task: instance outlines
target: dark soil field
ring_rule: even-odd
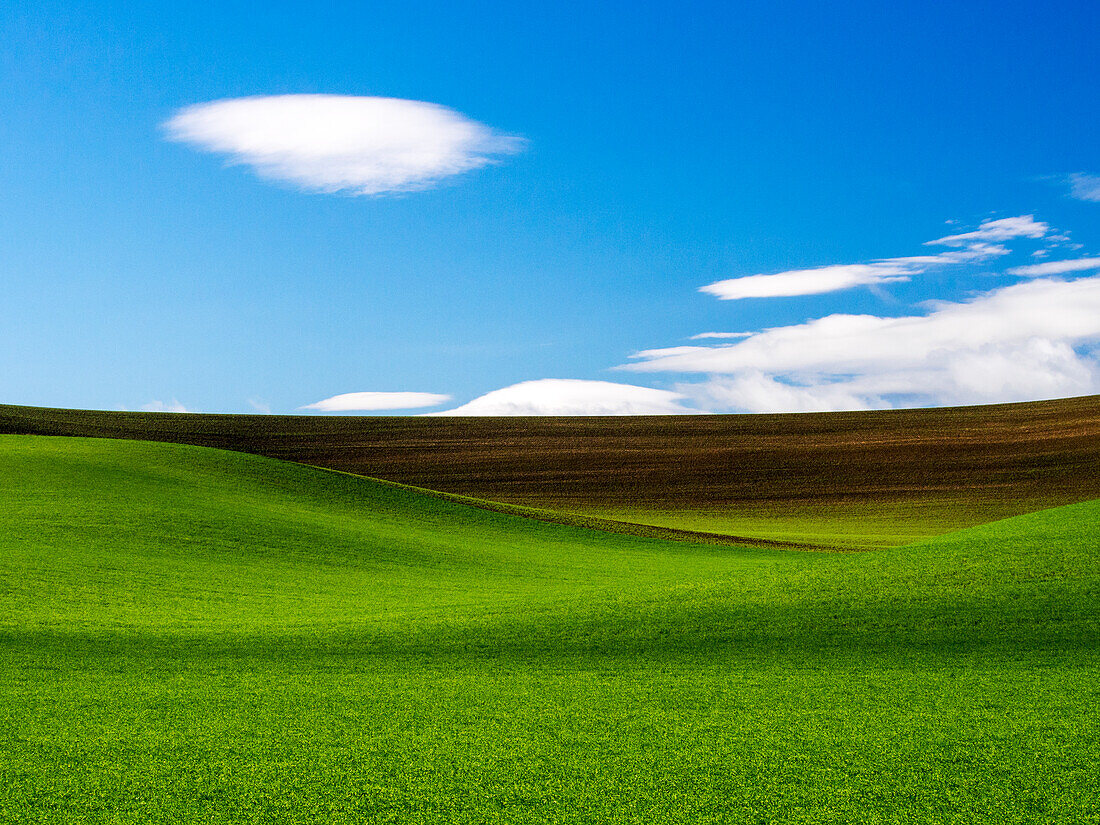
[[[488,500],[658,526],[765,539],[856,547],[894,545],[1043,508],[1100,498],[1100,395],[1062,400],[973,407],[845,413],[699,416],[488,418],[208,415],[62,410],[0,405],[0,433],[108,437],[183,443],[247,452]]]

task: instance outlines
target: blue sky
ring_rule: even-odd
[[[1100,67],[1095,43],[1100,11],[1095,3],[773,3],[747,3],[365,4],[16,3],[1,8],[0,231],[0,402],[104,409],[181,408],[211,412],[294,411],[649,412],[829,409],[1017,400],[1100,391],[1100,268],[1087,263],[1100,254]],[[737,278],[792,273],[786,280],[733,283]],[[278,96],[263,109],[240,108],[257,96]],[[708,332],[756,333],[740,338],[692,338]],[[926,242],[977,231],[985,234],[934,246]],[[1074,268],[1035,270],[1034,266],[1084,260]]]

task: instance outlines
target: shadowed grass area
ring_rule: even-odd
[[[818,414],[693,416],[488,418],[350,417],[167,414],[85,411],[0,406],[0,433],[114,437],[196,444],[259,454],[511,505],[676,529],[780,541],[860,548],[890,546],[1040,509],[1100,497],[1100,396],[975,407]]]
[[[1100,501],[1046,510],[903,547],[858,554],[809,553],[659,541],[516,518],[357,478],[237,453],[126,441],[0,436],[0,821],[423,822],[763,822],[1094,821],[1099,814],[1100,702]]]

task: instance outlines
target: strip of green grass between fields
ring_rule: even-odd
[[[577,513],[564,512],[500,502],[425,488],[307,464],[300,464],[313,469],[353,477],[451,502],[465,505],[492,512],[553,524],[583,528],[618,534],[685,542],[726,546],[745,546],[820,552],[862,552],[865,548],[855,548],[834,544],[788,541],[666,527],[635,522],[609,519]]]

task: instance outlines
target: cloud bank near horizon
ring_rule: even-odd
[[[524,138],[502,133],[439,104],[392,98],[313,94],[291,94],[227,99],[191,105],[177,111],[162,125],[167,139],[227,157],[229,163],[250,166],[260,177],[290,184],[309,192],[376,196],[427,189],[452,176],[483,167],[522,150]]]
[[[565,416],[695,414],[703,411],[683,405],[688,396],[678,392],[604,381],[569,379],[539,379],[523,382],[490,392],[452,410],[426,414],[434,416]]]
[[[451,395],[420,392],[353,392],[338,395],[298,408],[326,412],[379,411],[393,410],[414,409],[439,405],[451,400]]]
[[[897,317],[835,314],[793,325],[767,329],[730,344],[714,346],[682,346],[641,351],[618,370],[708,375],[704,382],[677,384],[677,389],[700,404],[728,411],[759,412],[851,410],[908,406],[947,405],[1035,400],[1100,392],[1100,275],[1072,280],[1038,279],[995,289],[961,302],[935,302],[926,314]]]

